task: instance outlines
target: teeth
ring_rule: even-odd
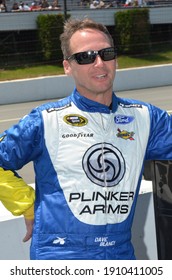
[[[98,75],[97,78],[100,78],[105,77],[105,74],[101,74],[103,75]]]

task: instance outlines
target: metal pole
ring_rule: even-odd
[[[67,17],[67,2],[68,1],[64,0],[64,18],[66,21]]]

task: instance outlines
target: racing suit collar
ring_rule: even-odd
[[[113,92],[112,97],[112,107],[111,109],[107,106],[94,101],[87,98],[83,96],[78,92],[76,88],[75,88],[71,96],[72,100],[76,106],[80,109],[84,111],[91,112],[97,112],[109,114],[112,112],[115,112],[117,109],[118,103],[116,95]]]

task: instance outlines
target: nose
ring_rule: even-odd
[[[103,65],[104,63],[100,56],[98,55],[97,54],[94,64],[95,66],[99,66],[99,67]]]

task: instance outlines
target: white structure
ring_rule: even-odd
[[[10,81],[0,82],[0,105],[5,104],[12,103],[16,103],[49,99],[60,98],[69,95],[74,87],[74,82],[72,78],[65,75],[57,76],[42,77],[31,79],[18,80]],[[164,65],[145,67],[117,70],[116,77],[114,83],[114,91],[117,92],[128,90],[147,88],[155,87],[172,85],[172,64]],[[49,86],[51,84],[51,92]]]

